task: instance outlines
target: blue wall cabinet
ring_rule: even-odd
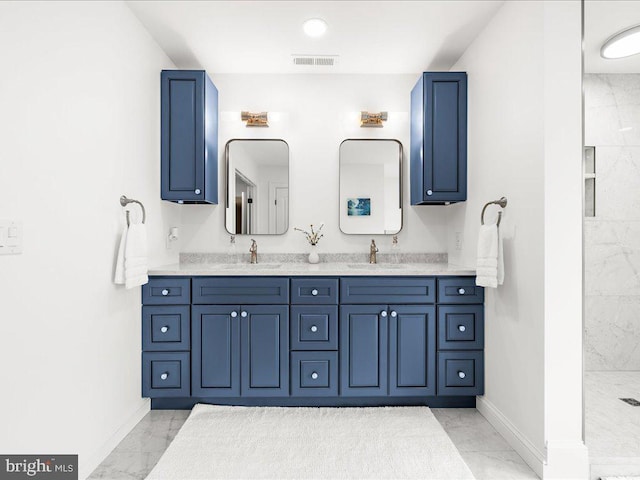
[[[346,305],[340,307],[340,374],[341,396],[376,396],[387,395],[388,364],[387,360],[388,338],[388,310],[387,305]]]
[[[241,391],[243,396],[256,396],[263,397],[276,396],[280,397],[289,395],[289,307],[284,305],[253,305],[241,307],[240,313],[241,319],[241,372],[242,384]]]
[[[218,94],[217,89],[204,71],[180,70],[162,70],[161,75],[161,199],[182,203],[199,203],[218,204]]]
[[[219,397],[240,396],[240,306],[226,305],[222,306],[212,305],[193,305],[192,310],[192,331],[193,335],[192,350],[193,359],[192,364],[192,391],[194,396]]]
[[[411,205],[444,204],[465,201],[467,194],[467,74],[463,72],[424,72],[411,92],[411,133],[410,163]]]
[[[390,395],[407,396],[428,396],[436,394],[436,311],[434,305],[413,305],[396,306],[390,305],[389,310],[390,327],[389,350]]]

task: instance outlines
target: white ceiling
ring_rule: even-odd
[[[462,0],[456,1],[305,1],[128,1],[128,5],[159,44],[179,68],[204,68],[210,73],[342,73],[411,74],[429,70],[448,70],[457,60],[499,9],[503,1]],[[294,66],[291,54],[340,55],[335,67]],[[302,21],[313,17],[323,18],[328,24],[328,32],[319,39],[308,38],[302,31]]]
[[[584,15],[584,65],[586,73],[640,73],[640,54],[620,59],[605,59],[600,56],[600,49],[605,41],[613,35],[632,26],[640,24],[640,1],[626,0],[622,1],[604,0],[586,0]]]

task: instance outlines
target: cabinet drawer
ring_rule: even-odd
[[[142,385],[143,383],[142,393],[143,397],[186,397],[190,395],[190,380],[189,376],[190,368],[190,356],[188,352],[143,352],[142,357]]]
[[[291,352],[291,394],[295,396],[338,396],[338,356],[337,352]]]
[[[168,351],[189,350],[190,346],[190,307],[186,306],[170,305],[171,306],[143,306],[142,315],[142,342],[143,350],[150,351]]]
[[[340,286],[341,303],[350,304],[411,303],[416,304],[435,303],[435,277],[381,277],[377,278],[367,277],[350,277],[341,279]]]
[[[309,305],[320,304],[338,304],[338,279],[326,278],[295,278],[291,280],[291,304],[305,304]]]
[[[475,277],[451,277],[447,278],[438,278],[438,303],[469,304],[481,304],[484,300],[484,288],[475,285]]]
[[[438,307],[438,349],[445,350],[480,350],[484,348],[484,322],[483,305],[442,305]]]
[[[338,350],[338,306],[310,305],[312,306],[291,306],[291,350]]]
[[[166,277],[151,277],[148,284],[142,286],[142,303],[146,305],[173,305],[184,304],[188,305],[190,302],[190,279],[186,278]]]
[[[471,351],[467,352],[438,352],[438,395],[461,395],[465,396],[474,395],[482,395],[484,392],[484,374],[483,351]]]
[[[245,304],[249,305],[262,304],[287,304],[289,300],[289,279],[278,277],[194,277],[193,282],[193,304]]]

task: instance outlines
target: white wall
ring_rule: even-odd
[[[391,251],[391,236],[359,235],[345,235],[339,231],[339,200],[338,155],[340,143],[347,138],[396,138],[404,145],[403,179],[408,180],[410,91],[420,75],[220,75],[210,74],[219,91],[220,127],[219,133],[220,159],[224,158],[224,144],[232,138],[282,138],[290,145],[290,223],[288,232],[281,236],[257,236],[259,252],[307,252],[308,246],[303,235],[292,228],[297,227],[308,230],[309,224],[325,223],[324,237],[319,244],[319,252],[368,252],[371,238],[375,238],[381,252]],[[403,252],[446,252],[448,206],[409,207],[409,181],[403,185],[404,226],[398,237]],[[230,239],[224,228],[224,206],[181,205],[182,229],[181,252],[225,252]],[[240,120],[241,110],[269,111],[270,128],[247,128]],[[360,110],[389,111],[389,119],[383,128],[360,128]],[[243,236],[237,238],[238,252],[248,252],[250,240]],[[220,170],[220,191],[225,192],[225,173],[223,164]]]
[[[482,207],[487,202],[505,196],[509,201],[500,227],[504,237],[505,283],[497,289],[486,289],[485,378],[486,394],[478,400],[478,408],[506,437],[537,473],[548,478],[579,478],[584,472],[586,456],[580,457],[564,469],[563,460],[548,451],[550,439],[563,441],[584,454],[581,438],[581,272],[580,183],[580,145],[580,2],[507,2],[452,69],[468,71],[469,78],[469,184],[468,201],[451,207],[449,252],[450,262],[473,265]],[[567,326],[574,337],[566,338],[564,366],[557,345],[567,333],[556,331],[550,321]],[[566,23],[567,37],[558,35],[552,20],[553,14]],[[565,428],[560,435],[547,420],[550,414]],[[455,232],[463,232],[462,250],[455,248]],[[565,384],[548,383],[557,378],[552,370],[563,373]],[[569,197],[564,202],[557,196],[563,184]],[[564,305],[557,305],[558,295],[566,295]],[[567,417],[558,419],[559,410]],[[490,207],[492,216],[498,207]],[[563,289],[559,283],[571,285]]]
[[[118,200],[122,193],[142,201],[147,209],[151,256],[160,261],[176,261],[175,254],[167,255],[162,237],[179,217],[178,207],[159,200],[159,70],[174,67],[123,2],[0,2],[0,63],[6,67],[0,79],[0,165],[0,218],[24,221],[24,254],[0,257],[0,282],[3,328],[0,340],[2,394],[0,398],[0,451],[7,453],[78,453],[82,478],[94,467],[149,408],[140,391],[140,288],[128,290],[112,285],[114,257],[124,218]]]

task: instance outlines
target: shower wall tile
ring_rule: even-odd
[[[626,74],[622,75],[610,74],[590,74],[585,76],[584,82],[585,100],[585,144],[598,146],[605,145],[640,145],[640,74]]]
[[[640,296],[587,296],[585,300],[585,370],[590,371],[635,370],[640,369]]]
[[[596,216],[585,220],[585,366],[587,370],[640,370],[640,74],[588,74],[584,78],[585,101],[585,144],[596,146]]]

